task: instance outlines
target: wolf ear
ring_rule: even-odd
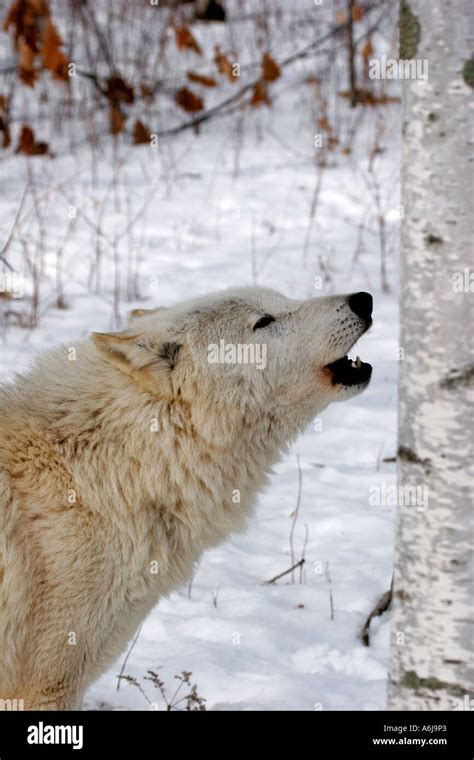
[[[140,385],[150,392],[160,393],[168,383],[167,391],[171,390],[170,377],[172,372],[176,365],[180,348],[179,344],[163,340],[162,342],[152,336],[127,330],[120,333],[92,333],[91,338],[94,344],[104,359],[135,379]]]
[[[164,307],[156,307],[158,308],[151,309],[139,308],[131,310],[127,315],[127,324],[130,326],[138,319],[145,316],[149,316],[158,312],[164,310]]]
[[[120,333],[102,333],[94,332],[91,336],[92,341],[103,357],[109,362],[117,366],[128,374],[132,374],[132,369],[134,362],[140,356],[137,356],[137,345],[140,339],[137,334],[125,331]]]

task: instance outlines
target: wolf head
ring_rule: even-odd
[[[209,408],[221,411],[230,428],[238,417],[265,413],[296,432],[332,402],[344,400],[360,393],[370,382],[371,366],[358,360],[352,361],[346,355],[358,339],[371,326],[372,298],[367,292],[295,301],[267,288],[242,288],[228,290],[167,308],[136,310],[130,314],[129,328],[121,333],[94,333],[92,338],[102,357],[139,384],[143,391],[171,401],[193,404],[196,399],[205,400]]]

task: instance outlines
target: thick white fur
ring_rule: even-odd
[[[332,401],[349,397],[362,389],[333,385],[326,364],[343,356],[367,327],[350,309],[345,295],[296,302],[268,289],[248,288],[228,291],[164,309],[136,313],[124,334],[102,335],[40,355],[30,372],[0,390],[0,699],[24,699],[25,709],[70,709],[79,705],[85,688],[121,653],[139,624],[159,598],[187,582],[201,553],[245,526],[256,497],[281,452],[306,424]],[[267,364],[264,370],[254,365],[208,364],[208,346],[223,339],[228,343],[266,343]],[[275,315],[276,321],[259,331],[251,328],[263,314]]]

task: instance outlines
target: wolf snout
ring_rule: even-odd
[[[373,299],[370,293],[363,292],[358,292],[351,295],[348,300],[349,306],[353,312],[367,323],[370,324],[373,307]]]

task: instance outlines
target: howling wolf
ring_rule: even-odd
[[[167,308],[134,311],[124,333],[92,333],[92,338],[40,355],[31,370],[0,389],[0,700],[24,700],[25,709],[73,709],[79,707],[85,688],[117,658],[145,616],[161,597],[187,582],[201,553],[243,528],[276,460],[300,431],[331,402],[347,399],[361,392],[370,382],[371,366],[345,355],[371,324],[372,298],[367,292],[295,301],[269,289],[245,288],[225,291]]]

